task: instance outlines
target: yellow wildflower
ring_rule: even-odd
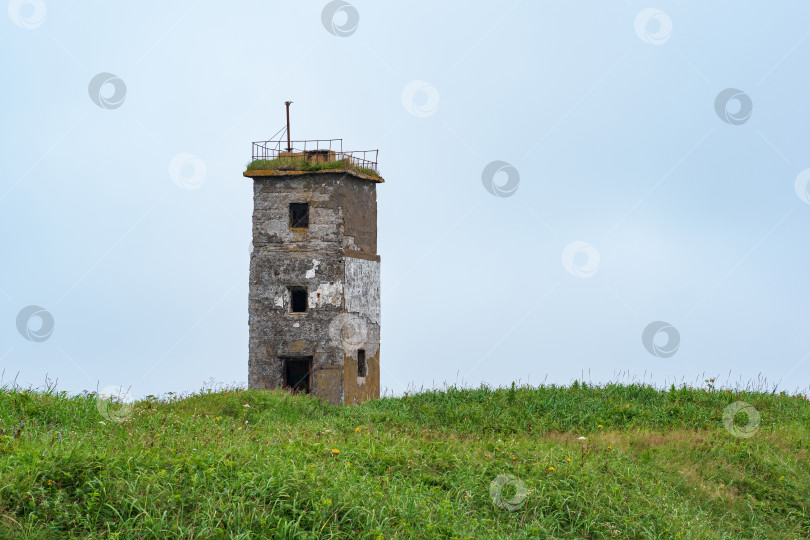
[[[331,452],[332,455],[337,455],[341,452],[337,449],[332,449]]]
[[[570,460],[572,459],[568,458],[567,457],[566,462],[570,463],[572,461]]]

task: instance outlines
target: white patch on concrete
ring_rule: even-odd
[[[341,307],[343,294],[343,282],[328,282],[326,283],[320,283],[317,288],[309,293],[309,306],[316,308],[329,305]]]
[[[284,300],[283,296],[276,296],[274,300],[274,302],[275,306],[283,308],[284,306]]]
[[[305,278],[309,279],[314,278],[316,273],[317,268],[320,263],[321,262],[313,258],[313,265],[312,269],[306,271]]]
[[[297,323],[297,322],[293,324],[293,327],[297,328],[300,327],[300,323]]]
[[[357,380],[358,387],[364,385],[366,381],[366,377],[359,377],[358,375]]]
[[[346,293],[345,291],[346,311],[350,313],[356,313],[366,317],[372,322],[378,325],[380,324],[380,262],[347,257],[345,267]]]
[[[356,245],[355,240],[353,236],[349,236],[347,235],[344,240],[344,247],[351,250],[360,250],[360,248]]]

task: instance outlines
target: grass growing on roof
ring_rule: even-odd
[[[0,389],[0,538],[550,538],[804,538],[810,536],[810,457],[810,404],[805,397],[777,393],[679,387],[661,390],[642,385],[558,386],[434,390],[347,407],[331,407],[310,396],[294,396],[281,391],[205,390],[186,396],[149,397],[136,403],[122,424],[101,415],[93,392],[72,396],[52,390]],[[736,400],[752,404],[761,415],[759,430],[748,439],[732,437],[722,424],[723,409]],[[504,474],[520,480],[502,486],[501,499],[518,499],[512,511],[496,506],[490,493],[491,483]]]
[[[247,166],[247,171],[258,170],[302,171],[316,171],[338,169],[355,171],[360,173],[376,177],[380,175],[372,169],[362,168],[355,165],[347,158],[339,160],[325,162],[308,160],[304,157],[282,157],[270,160],[262,159],[251,161]]]

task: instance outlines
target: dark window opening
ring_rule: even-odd
[[[282,358],[283,382],[284,387],[289,389],[296,393],[310,393],[310,376],[312,368],[312,357],[286,357]]]
[[[290,228],[308,228],[309,224],[309,203],[291,203],[289,207],[290,211]]]
[[[357,352],[357,365],[358,377],[366,377],[367,373],[367,369],[366,352],[364,349],[359,349]]]
[[[307,311],[307,290],[303,287],[290,287],[291,307],[291,312],[296,313],[303,313]]]

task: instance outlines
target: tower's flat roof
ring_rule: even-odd
[[[275,177],[284,177],[310,175],[327,174],[345,174],[377,183],[384,183],[384,179],[380,176],[361,173],[355,170],[347,169],[325,169],[313,171],[287,170],[265,169],[267,170],[249,170],[244,172],[243,176],[250,178]]]

